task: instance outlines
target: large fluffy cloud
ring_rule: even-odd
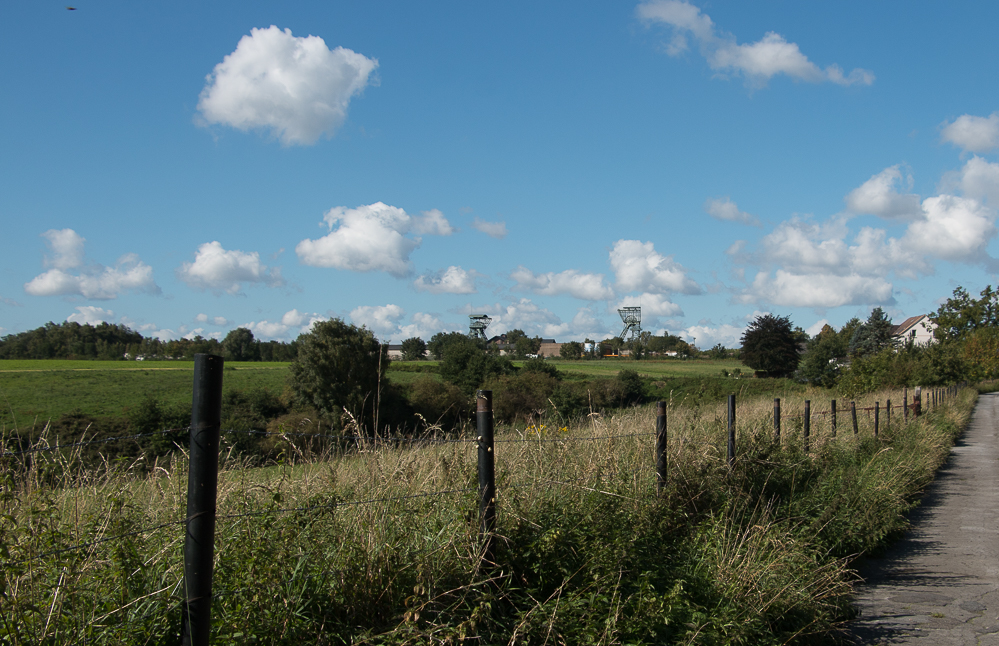
[[[121,256],[113,268],[97,264],[85,265],[83,249],[85,240],[71,229],[45,231],[42,235],[50,251],[43,262],[49,270],[37,276],[23,286],[28,294],[40,296],[62,295],[67,296],[82,296],[89,299],[100,300],[115,299],[122,292],[132,291],[159,294],[160,290],[153,278],[152,268],[141,261],[136,254],[130,253]]]
[[[231,294],[239,294],[244,283],[251,284],[257,283],[269,286],[280,286],[284,284],[279,267],[270,269],[260,261],[258,252],[245,252],[237,250],[225,250],[218,241],[201,244],[198,249],[193,263],[185,263],[177,269],[177,274],[180,279],[191,287],[197,289],[208,289],[219,293],[224,291]]]
[[[988,117],[982,117],[966,114],[959,117],[952,122],[943,124],[941,133],[942,139],[955,145],[969,152],[978,153],[983,153],[991,151],[999,147],[999,112],[994,112]]]
[[[558,316],[549,310],[540,306],[525,297],[516,302],[505,305],[497,304],[474,309],[474,313],[483,313],[493,317],[487,334],[498,334],[510,329],[521,329],[529,335],[534,335],[551,338],[556,338],[567,333],[570,329],[569,325],[562,322]]]
[[[892,284],[882,278],[865,276],[855,274],[843,275],[824,273],[798,274],[780,269],[771,277],[767,271],[758,273],[750,289],[736,300],[747,304],[762,303],[793,307],[808,307],[820,309],[849,305],[866,305],[870,304],[885,305],[893,303]]]
[[[362,325],[374,332],[376,336],[384,342],[392,340],[399,341],[413,337],[419,337],[427,340],[435,334],[449,328],[438,317],[432,314],[417,312],[410,317],[410,323],[403,323],[405,312],[403,308],[393,303],[380,306],[360,306],[350,311],[350,319],[356,325]]]
[[[896,189],[904,183],[906,190],[911,190],[913,182],[911,175],[903,175],[899,165],[894,165],[873,176],[863,184],[849,193],[845,199],[848,209],[855,213],[867,213],[888,219],[909,220],[918,217],[921,213],[920,197],[914,194],[904,194]]]
[[[289,29],[283,31],[273,25],[265,29],[252,29],[250,35],[242,37],[235,50],[216,65],[200,95],[197,108],[206,123],[230,125],[241,130],[269,128],[286,144],[313,144],[325,133],[328,137],[344,121],[351,98],[363,90],[378,62],[341,46],[330,50],[322,38],[316,36],[294,37]]]
[[[440,212],[436,210],[426,212],[420,216],[412,216],[399,208],[378,202],[354,208],[336,207],[324,214],[324,221],[330,230],[329,234],[316,240],[308,239],[301,241],[296,247],[296,252],[303,264],[319,267],[329,267],[354,271],[384,271],[397,277],[404,277],[411,273],[410,253],[422,242],[419,237],[406,237],[410,232],[443,235],[448,235],[454,230]]]
[[[623,299],[618,302],[616,309],[627,307],[640,306],[642,309],[643,320],[649,321],[658,319],[662,317],[680,317],[684,316],[682,308],[678,305],[662,295],[658,294],[644,293],[639,296]]]
[[[520,266],[510,274],[519,288],[528,289],[538,294],[552,296],[567,294],[579,299],[593,301],[613,299],[614,295],[613,289],[605,283],[603,274],[582,273],[571,269],[556,273],[552,272],[536,274],[524,266]]]
[[[75,308],[76,312],[67,317],[66,321],[82,324],[97,325],[104,322],[111,323],[114,321],[114,311],[92,306],[80,306]]]
[[[609,254],[610,264],[616,276],[616,281],[619,289],[624,292],[639,291],[654,293],[665,293],[678,292],[688,294],[698,294],[702,292],[701,287],[686,275],[686,270],[670,257],[664,256],[655,251],[653,243],[636,240],[618,240]]]
[[[425,274],[419,277],[414,281],[414,285],[418,291],[424,291],[434,294],[467,294],[476,293],[475,278],[477,274],[474,270],[467,271],[458,266],[450,266],[445,269],[437,272]]]
[[[822,69],[808,59],[800,50],[797,44],[788,41],[777,33],[769,32],[759,41],[740,45],[733,35],[717,30],[711,18],[685,0],[650,0],[637,5],[637,14],[644,22],[668,25],[673,32],[667,47],[668,53],[675,57],[688,49],[688,35],[693,37],[711,68],[721,74],[742,75],[750,86],[763,87],[774,75],[783,74],[795,80],[814,82],[828,81],[842,85],[870,85],[875,80],[872,72],[858,68],[845,75],[841,67],[834,64]]]
[[[251,330],[256,337],[263,339],[282,339],[307,333],[311,330],[315,323],[328,319],[317,313],[300,312],[295,308],[285,313],[279,321],[264,320],[256,322],[252,322],[239,326]]]

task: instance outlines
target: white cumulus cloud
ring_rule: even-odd
[[[700,349],[708,349],[720,344],[727,348],[736,348],[741,347],[741,338],[746,326],[740,326],[725,324],[715,326],[708,324],[688,326],[677,334]]]
[[[984,153],[989,152],[999,147],[999,112],[995,112],[987,117],[982,117],[966,114],[959,117],[952,122],[943,124],[941,134],[943,141],[949,142],[969,152],[976,153]]]
[[[903,175],[899,164],[888,168],[873,176],[845,197],[847,208],[854,213],[866,213],[887,219],[902,220],[909,220],[919,217],[922,212],[919,195],[899,192],[898,187],[904,186],[904,190],[911,190],[914,181],[910,174]]]
[[[401,340],[417,337],[427,341],[436,333],[448,330],[448,326],[435,315],[428,313],[418,312],[412,315],[410,324],[400,325],[398,337]]]
[[[703,208],[706,213],[715,219],[740,223],[752,226],[760,226],[759,220],[750,214],[739,210],[736,203],[726,196],[725,198],[709,198],[705,203]]]
[[[641,306],[643,319],[653,320],[663,317],[680,317],[684,316],[682,308],[677,304],[660,294],[644,293],[639,296],[626,298],[619,301],[615,309],[620,309],[626,307]]]
[[[538,294],[552,296],[567,294],[579,299],[593,301],[613,299],[614,291],[605,281],[603,274],[584,273],[571,269],[556,273],[552,272],[536,274],[522,265],[511,273],[511,278],[517,283],[517,287],[530,290]]]
[[[686,275],[686,270],[670,257],[662,255],[655,251],[653,243],[636,240],[618,240],[609,254],[610,264],[616,276],[616,281],[619,289],[624,292],[639,291],[654,293],[678,292],[688,294],[698,294],[702,292],[701,287]]]
[[[875,79],[872,72],[858,68],[845,75],[841,66],[834,64],[822,69],[804,55],[796,43],[790,42],[776,32],[767,32],[761,40],[746,44],[739,44],[733,35],[717,30],[711,18],[685,0],[649,0],[638,5],[636,13],[647,24],[657,23],[669,26],[672,34],[666,49],[671,56],[680,55],[688,49],[688,36],[693,37],[710,67],[721,74],[742,75],[749,86],[762,87],[774,76],[782,74],[798,81],[817,82],[827,81],[842,85],[871,85]]]
[[[415,288],[419,291],[424,291],[434,294],[448,293],[453,294],[467,294],[476,293],[475,278],[478,273],[473,270],[467,271],[457,266],[450,266],[444,270],[419,276],[414,282]]]
[[[329,210],[324,216],[324,221],[330,230],[329,234],[316,240],[304,239],[295,248],[301,262],[310,266],[329,267],[354,271],[384,271],[396,277],[404,277],[412,272],[409,256],[421,243],[420,237],[406,237],[411,232],[441,235],[448,235],[454,230],[439,211],[433,210],[418,216],[410,216],[403,209],[378,202],[373,204],[351,208],[340,206]]]
[[[96,325],[100,323],[114,323],[114,311],[92,306],[80,306],[75,308],[77,312],[67,317],[67,322],[74,322],[82,325],[87,324],[92,325]]]
[[[84,257],[84,247],[85,239],[71,229],[56,230],[52,229],[41,234],[53,255],[45,255],[44,266],[64,270],[80,267],[83,263]]]
[[[82,296],[89,299],[100,300],[116,299],[120,292],[132,291],[159,294],[160,290],[153,278],[152,268],[141,261],[135,253],[128,253],[120,257],[113,268],[97,264],[85,264],[83,249],[85,239],[81,237],[71,229],[45,231],[42,235],[52,254],[45,256],[44,263],[50,269],[23,285],[28,294],[40,296]]]
[[[364,89],[379,62],[343,47],[329,48],[319,36],[294,37],[289,29],[282,30],[273,25],[265,29],[252,29],[250,34],[241,38],[235,50],[216,65],[199,97],[198,109],[205,123],[228,125],[244,131],[259,128],[269,128],[286,144],[312,145],[323,135],[331,136],[345,119],[350,100]]]
[[[985,248],[996,234],[995,213],[982,205],[976,200],[949,195],[940,195],[924,199],[923,206],[925,217],[910,224],[901,242],[913,252],[949,261],[973,264],[990,260]]]
[[[359,306],[350,312],[351,321],[356,325],[367,327],[381,339],[388,339],[398,332],[399,327],[398,322],[404,315],[404,310],[400,306],[392,304],[381,306]]]
[[[204,290],[208,289],[218,293],[224,291],[230,294],[239,294],[244,283],[251,284],[258,283],[273,287],[280,286],[284,284],[279,268],[268,269],[266,265],[262,264],[258,253],[235,250],[225,250],[217,240],[200,245],[198,249],[193,263],[184,263],[177,270],[177,276],[192,288]]]

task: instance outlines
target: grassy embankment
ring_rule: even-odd
[[[565,429],[508,429],[497,442],[499,567],[487,571],[477,562],[475,444],[442,444],[406,449],[373,448],[341,457],[249,470],[227,459],[220,481],[213,643],[345,643],[392,644],[457,643],[475,635],[475,643],[708,644],[818,643],[849,615],[850,556],[881,548],[905,527],[904,515],[967,421],[976,393],[966,389],[958,399],[905,426],[895,414],[892,427],[875,440],[866,414],[855,437],[842,417],[836,439],[818,414],[812,421],[812,454],[801,452],[801,398],[785,400],[782,444],[772,442],[772,399],[740,400],[738,458],[732,470],[725,463],[723,404],[670,409],[669,474],[663,496],[655,495],[651,406]],[[141,478],[126,465],[110,465],[104,472],[77,472],[66,457],[41,454],[25,471],[6,464],[0,519],[1,642],[19,644],[54,643],[135,644],[167,642],[179,626],[178,597],[182,566],[182,526],[136,531],[182,518],[187,464],[179,457]],[[77,550],[57,551],[122,533],[128,536]],[[826,406],[825,393],[813,393],[813,411]],[[876,399],[900,401],[900,393],[878,393]]]

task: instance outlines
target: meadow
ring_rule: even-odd
[[[851,616],[852,558],[882,549],[907,526],[905,516],[967,422],[977,393],[968,389],[906,424],[898,411],[876,439],[869,415],[861,412],[856,435],[843,408],[835,438],[829,425],[827,391],[813,391],[783,400],[781,439],[773,437],[773,398],[740,398],[737,413],[737,448],[734,466],[726,463],[725,401],[697,406],[676,402],[668,408],[667,478],[660,492],[654,478],[654,407],[639,407],[565,426],[554,420],[497,429],[497,567],[485,567],[479,557],[475,445],[468,437],[441,437],[418,443],[330,445],[310,453],[302,436],[274,435],[284,448],[277,464],[248,469],[225,436],[218,498],[213,643],[437,644],[480,643],[535,644],[813,644],[834,640],[839,626]],[[177,453],[151,470],[136,470],[126,461],[83,470],[73,451],[35,453],[30,461],[6,458],[0,500],[0,618],[0,642],[14,644],[58,643],[141,644],[175,641],[180,621],[186,459]],[[810,452],[803,451],[802,416],[804,398],[812,398]],[[877,392],[856,401],[860,410],[887,399],[901,402],[901,392]]]
[[[153,398],[165,406],[187,404],[190,399],[194,361],[147,361],[0,360],[0,429],[40,429],[49,421],[74,411],[97,417],[127,417],[130,411],[146,399]],[[635,370],[648,379],[695,378],[721,379],[721,371],[751,373],[740,362],[733,360],[695,360],[633,361],[617,359],[605,359],[593,361],[550,361],[570,379],[611,378],[624,369]],[[247,362],[230,362],[225,368],[224,391],[246,391],[265,388],[278,396],[285,390],[289,363]],[[391,381],[405,386],[429,372],[435,376],[437,361],[393,362],[386,376]]]

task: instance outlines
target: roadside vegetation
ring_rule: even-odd
[[[774,442],[771,397],[739,397],[737,460],[731,469],[725,461],[725,414],[722,402],[673,401],[669,409],[668,476],[660,496],[654,482],[653,407],[646,406],[566,424],[554,412],[497,428],[498,567],[485,569],[478,559],[475,445],[461,441],[423,445],[313,444],[313,453],[301,436],[270,436],[276,456],[269,466],[253,469],[230,440],[223,455],[218,508],[213,643],[347,644],[497,643],[650,644],[812,644],[835,640],[838,626],[850,616],[851,560],[883,548],[906,527],[905,516],[967,421],[977,393],[967,389],[908,425],[897,412],[877,439],[864,416],[857,436],[841,427],[835,439],[819,414],[812,421],[811,453],[802,451],[800,412],[806,396],[816,411],[827,390],[784,397],[782,442]],[[4,458],[0,490],[0,642],[12,644],[143,644],[175,641],[179,620],[186,462],[180,452],[152,459],[152,468],[140,468],[145,457],[90,462],[81,448]],[[861,408],[902,394],[883,390],[856,401]]]

